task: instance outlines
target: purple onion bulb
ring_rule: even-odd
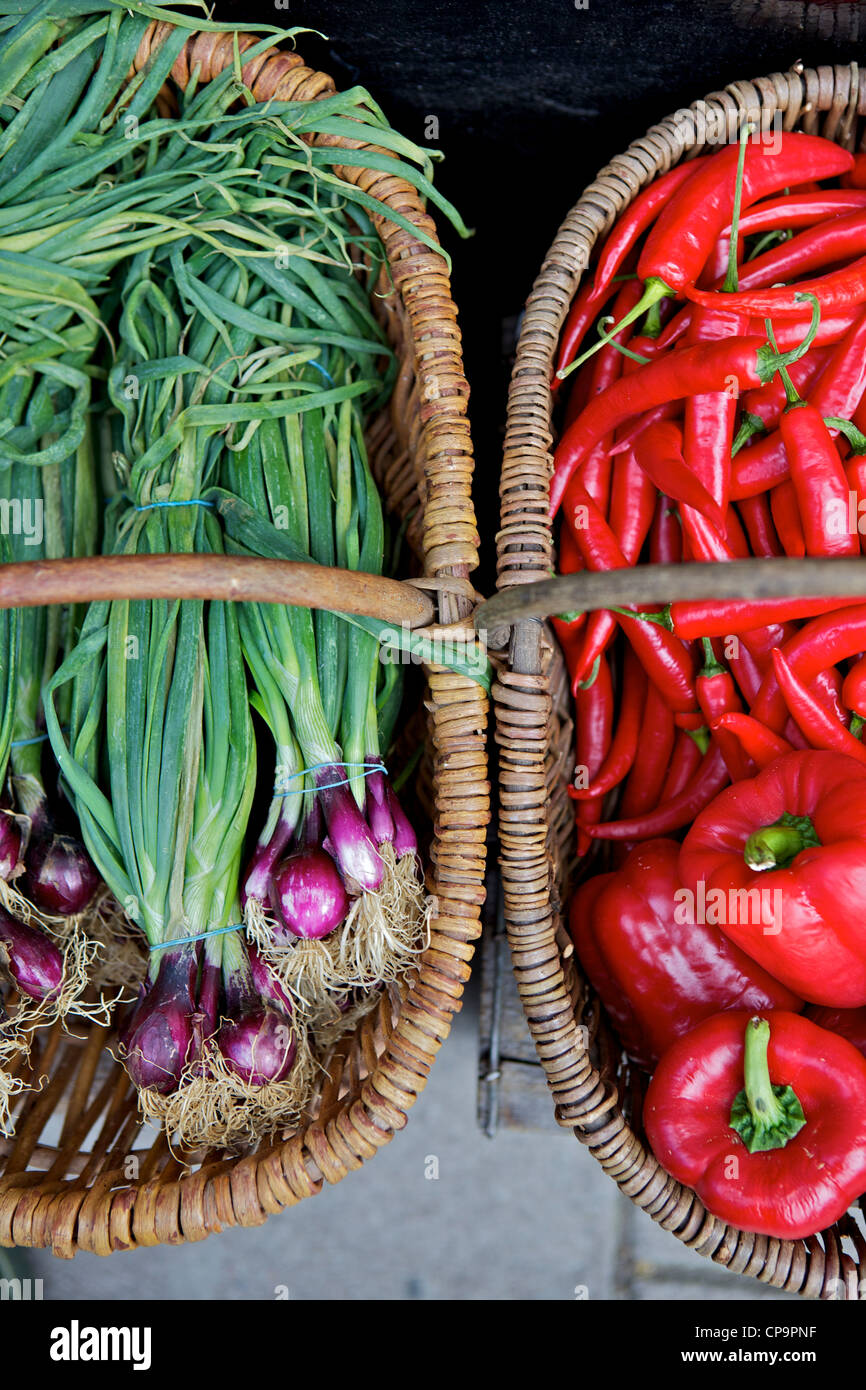
[[[195,994],[197,966],[194,952],[181,948],[160,963],[156,980],[143,986],[140,997],[122,1031],[121,1040],[126,1052],[125,1063],[130,1076],[139,1088],[152,1087],[162,1094],[168,1094],[177,1087],[186,1064],[194,1059],[201,1034]]]
[[[100,882],[98,872],[80,842],[68,837],[50,833],[31,839],[26,851],[26,871],[23,883],[24,891],[32,903],[45,912],[62,915],[73,915],[83,911],[92,898]]]
[[[280,920],[292,935],[304,939],[320,939],[336,929],[346,918],[349,908],[349,898],[337,865],[324,849],[312,848],[289,856],[278,865],[272,878],[272,904]]]
[[[263,1006],[253,1008],[239,1017],[224,1020],[219,1031],[218,1044],[226,1064],[233,1073],[249,1084],[259,1086],[283,1080],[291,1070],[296,1052],[296,1041],[289,1020],[272,1009]]]
[[[5,968],[18,990],[31,998],[39,1001],[58,996],[62,987],[64,970],[62,953],[56,944],[41,930],[17,920],[0,908],[0,957],[5,956]]]

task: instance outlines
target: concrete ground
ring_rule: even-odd
[[[525,1133],[503,1130],[491,1141],[476,1126],[477,1010],[474,992],[458,1019],[405,1130],[361,1170],[259,1228],[230,1230],[197,1244],[120,1253],[106,1259],[84,1254],[67,1263],[41,1251],[16,1251],[17,1273],[43,1278],[45,1300],[137,1299],[264,1300],[287,1297],[299,1300],[683,1300],[739,1300],[793,1298],[724,1271],[684,1247],[626,1200],[576,1140],[551,1120],[547,1131]]]

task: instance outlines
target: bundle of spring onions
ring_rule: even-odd
[[[224,27],[148,5],[49,0],[30,9],[0,0],[0,290],[23,304],[10,379],[23,378],[27,410],[7,410],[13,461],[55,488],[50,469],[62,459],[76,458],[82,521],[52,554],[229,553],[295,559],[381,573],[387,530],[364,448],[364,424],[389,398],[397,367],[370,306],[385,256],[371,213],[403,218],[332,172],[336,163],[381,168],[407,179],[466,231],[429,182],[430,158],[393,130],[361,88],[314,102],[256,104],[242,82],[239,62],[199,89],[194,78],[173,104],[156,98],[189,31]],[[38,689],[50,743],[89,858],[143,945],[140,997],[120,1019],[122,1054],[146,1113],[188,1148],[250,1142],[296,1122],[311,1094],[317,1058],[328,1039],[410,969],[424,943],[426,908],[414,833],[387,776],[385,760],[400,700],[400,665],[380,662],[381,623],[345,615],[269,605],[119,599],[41,619],[66,652],[62,665],[43,657]],[[174,24],[142,73],[130,79],[131,60],[152,17]],[[104,506],[98,524],[83,519],[92,500],[91,434]],[[18,689],[15,648],[11,635],[0,676],[5,691]],[[316,134],[348,137],[360,150],[310,144]],[[15,693],[16,718],[42,722]],[[4,632],[18,632],[27,614],[6,614]],[[260,50],[290,35],[267,29]]]

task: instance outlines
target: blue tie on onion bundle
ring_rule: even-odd
[[[336,1024],[375,1001],[377,987],[406,972],[424,941],[425,906],[413,831],[388,781],[383,759],[398,704],[399,669],[380,664],[376,622],[271,605],[119,600],[91,605],[64,663],[46,685],[45,706],[51,745],[99,874],[148,942],[148,966],[139,999],[123,1020],[122,1049],[145,1111],[188,1147],[245,1143],[295,1122],[311,1093],[315,1050]],[[71,208],[61,236],[56,206],[52,251],[84,278],[111,333],[95,360],[108,379],[111,456],[121,486],[105,515],[103,553],[227,552],[299,559],[381,572],[385,545],[381,504],[364,455],[363,422],[391,394],[396,365],[369,306],[384,255],[369,212],[397,215],[331,173],[332,163],[388,164],[451,212],[426,181],[429,159],[388,127],[366,93],[359,90],[314,102],[252,107],[231,70],[180,99],[174,120],[149,119],[141,88],[134,99],[141,125],[122,151],[109,121],[88,146],[88,182],[80,215]],[[274,792],[250,869],[241,875],[259,763]],[[311,147],[301,140],[318,129],[383,146],[395,155]],[[109,13],[117,52],[128,53],[127,25],[141,21],[117,7]],[[152,69],[143,80],[149,104],[159,87]],[[257,749],[251,709],[267,726]]]

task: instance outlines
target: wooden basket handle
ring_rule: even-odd
[[[866,597],[866,556],[798,559],[761,558],[718,563],[655,564],[595,573],[581,572],[509,587],[476,608],[473,619],[476,630],[499,631],[526,620],[580,610],[585,611],[639,604],[664,604],[677,601],[782,599],[796,597]]]
[[[435,607],[430,598],[410,583],[374,574],[282,560],[240,556],[193,554],[157,554],[153,555],[91,556],[83,558],[13,563],[0,566],[0,608],[26,607],[116,599],[209,599],[284,604],[371,617],[412,628],[428,626],[434,621]]]

